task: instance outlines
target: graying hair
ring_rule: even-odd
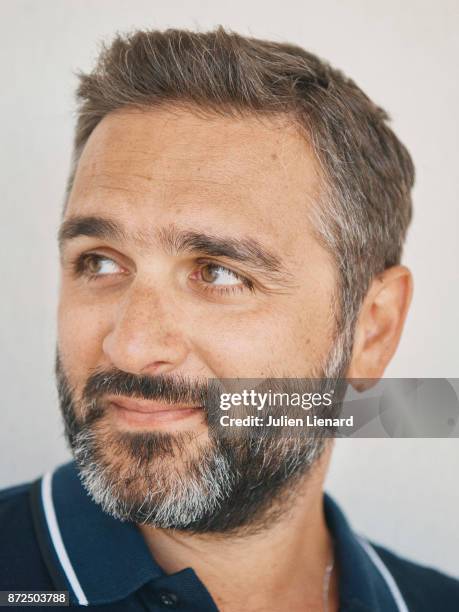
[[[351,350],[353,326],[371,280],[387,268],[400,263],[403,245],[412,214],[411,191],[414,181],[414,167],[408,151],[389,127],[387,113],[371,101],[353,81],[315,55],[295,45],[248,38],[219,28],[214,31],[202,33],[173,29],[162,31],[139,31],[126,35],[117,35],[110,45],[103,47],[94,70],[88,74],[81,74],[77,95],[79,102],[72,169],[68,184],[67,195],[71,190],[77,163],[88,138],[99,122],[110,112],[125,107],[153,107],[176,104],[192,111],[243,116],[247,114],[281,114],[291,118],[312,146],[321,170],[322,188],[311,214],[316,236],[333,257],[337,271],[337,313],[347,352]]]

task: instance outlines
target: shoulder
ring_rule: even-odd
[[[409,609],[418,612],[437,610],[444,612],[451,612],[459,610],[459,579],[453,577],[440,572],[433,568],[418,564],[404,558],[381,546],[373,544],[374,548],[394,579],[404,598]]]
[[[36,536],[30,502],[30,492],[32,483],[23,483],[0,491],[0,590],[19,590],[23,588],[31,588],[32,583],[34,589],[47,589],[50,585],[49,575],[44,564]]]

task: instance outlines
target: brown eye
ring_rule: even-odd
[[[92,256],[88,256],[85,260],[85,267],[87,271],[91,274],[98,274],[100,269],[100,258],[98,257]]]
[[[201,278],[204,282],[216,285],[237,285],[241,284],[241,279],[237,275],[237,274],[222,266],[215,264],[207,264],[201,267],[200,272]]]
[[[216,268],[217,266],[210,264],[208,264],[201,268],[201,278],[206,282],[213,282],[217,277]]]
[[[91,278],[114,275],[120,273],[122,270],[118,264],[113,260],[111,258],[93,253],[82,255],[76,263],[76,272]]]

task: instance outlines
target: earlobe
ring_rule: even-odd
[[[412,296],[413,284],[411,272],[404,266],[394,266],[386,270],[372,281],[362,305],[355,329],[353,351],[350,366],[348,370],[348,378],[371,378],[378,379],[382,376],[398,345]]]

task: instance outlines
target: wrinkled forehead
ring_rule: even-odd
[[[316,159],[305,137],[288,116],[256,116],[232,117],[213,114],[198,114],[182,109],[157,108],[148,110],[126,109],[110,113],[96,127],[82,152],[65,216],[103,214],[123,217],[126,223],[144,228],[183,221],[186,225],[204,226],[215,231],[221,228],[261,234],[290,248],[297,238],[304,240],[309,228],[308,213],[317,201],[320,188],[320,176]]]

